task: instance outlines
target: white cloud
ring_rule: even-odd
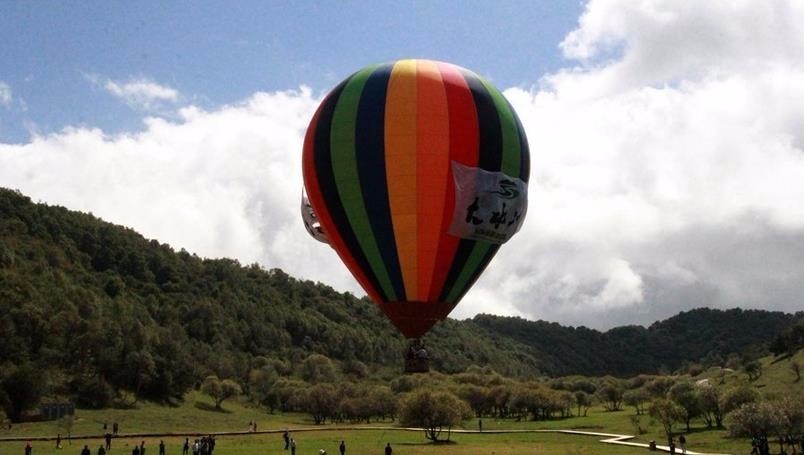
[[[804,290],[804,203],[804,44],[804,4],[798,2],[596,1],[589,2],[578,26],[562,43],[563,52],[578,65],[543,77],[539,88],[505,90],[527,130],[532,152],[531,203],[523,230],[505,246],[453,314],[466,318],[480,312],[523,316],[598,327],[649,322],[695,306],[757,307],[796,311]],[[306,237],[298,212],[301,183],[300,158],[303,133],[319,99],[306,90],[256,94],[242,103],[207,111],[189,105],[173,121],[148,117],[144,132],[110,137],[96,129],[72,128],[19,145],[0,145],[0,185],[17,188],[37,199],[95,213],[108,220],[133,227],[144,234],[206,256],[228,256],[283,269],[296,276],[323,281],[340,289],[360,292],[331,249]],[[150,93],[144,98],[174,104],[181,95],[155,84],[150,88],[131,89],[130,93]],[[126,84],[114,83],[122,98]]]
[[[6,83],[4,81],[0,81],[0,104],[8,108],[11,104],[13,99],[11,87]]]
[[[802,3],[734,2],[729,3],[660,1],[636,2],[618,1],[590,1],[578,27],[561,44],[567,56],[580,59],[581,66],[544,77],[541,89],[505,91],[526,125],[532,151],[533,169],[528,220],[512,247],[506,246],[477,286],[492,287],[514,268],[524,271],[516,289],[500,288],[500,297],[528,316],[607,327],[615,323],[647,322],[693,306],[741,306],[801,310],[799,296],[804,286],[791,276],[804,272],[798,245],[804,238],[804,66],[800,59],[804,37],[798,25],[804,18]]]
[[[181,96],[179,92],[173,88],[158,83],[146,78],[133,78],[125,82],[110,80],[112,79],[105,79],[97,75],[86,75],[86,78],[95,85],[124,102],[131,108],[146,111],[152,111],[167,106],[172,106],[181,101]]]
[[[343,289],[358,290],[346,272],[333,275],[328,270],[339,270],[338,258],[327,246],[309,240],[299,217],[301,186],[300,158],[303,134],[318,100],[305,88],[298,91],[255,94],[243,103],[208,112],[195,107],[182,109],[176,122],[153,117],[146,118],[146,129],[142,133],[108,136],[98,129],[69,128],[59,133],[36,137],[27,145],[0,144],[0,185],[19,189],[34,199],[93,213],[101,218],[131,227],[148,237],[209,257],[234,257],[244,263],[259,262],[268,267],[280,267],[293,275],[323,281]]]

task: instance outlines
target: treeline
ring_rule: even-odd
[[[613,413],[629,407],[635,432],[642,435],[653,422],[661,425],[667,437],[690,432],[694,427],[712,429],[730,428],[732,436],[773,437],[780,441],[799,440],[804,422],[804,396],[795,385],[798,380],[788,376],[778,379],[785,384],[784,393],[772,392],[763,394],[755,382],[757,365],[745,364],[736,369],[717,367],[668,375],[638,375],[630,378],[569,376],[557,378],[519,379],[504,377],[491,369],[472,366],[464,372],[450,375],[434,372],[428,374],[402,375],[382,384],[369,378],[344,380],[328,358],[314,353],[302,362],[300,377],[295,379],[279,378],[271,374],[269,380],[253,372],[250,382],[242,392],[254,403],[275,411],[308,413],[316,424],[347,422],[356,423],[399,419],[401,424],[425,427],[430,439],[437,439],[442,427],[449,428],[473,417],[500,420],[546,420],[586,416],[591,406]],[[220,404],[220,388],[203,388],[210,395]],[[209,378],[205,385],[221,382],[216,378]],[[778,359],[774,362],[792,362]]]
[[[769,349],[774,355],[780,355],[784,354],[788,355],[792,355],[800,349],[804,349],[804,317],[801,317],[796,324],[782,331],[774,337],[770,344]]]
[[[702,308],[684,312],[646,328],[639,326],[624,326],[601,332],[584,327],[573,328],[543,321],[529,321],[521,318],[478,315],[471,321],[491,333],[502,334],[536,350],[538,358],[543,359],[542,369],[554,375],[579,374],[598,376],[610,374],[623,376],[662,371],[671,372],[691,361],[699,362],[706,366],[724,365],[730,353],[742,353],[755,357],[766,351],[769,342],[780,333],[776,343],[784,350],[788,345],[793,352],[804,343],[804,311],[796,315],[760,310],[744,310],[740,309],[720,310]]]
[[[36,203],[16,191],[0,189],[0,403],[11,413],[17,412],[9,397],[35,404],[41,399],[70,398],[82,406],[104,407],[123,396],[161,401],[177,400],[211,376],[230,379],[247,388],[254,375],[286,381],[298,380],[304,361],[314,353],[329,359],[340,374],[391,380],[399,372],[406,341],[368,299],[338,292],[323,284],[298,280],[277,269],[267,270],[228,259],[204,259],[143,237],[130,229],[107,223],[91,215]],[[686,359],[708,359],[715,365],[730,353],[767,340],[794,324],[795,316],[774,312],[696,310],[646,328],[624,327],[603,333],[585,328],[566,328],[557,324],[483,315],[467,321],[447,320],[437,325],[426,338],[435,370],[445,373],[463,372],[473,365],[486,366],[506,377],[518,378],[570,374],[626,376],[636,373],[678,369]]]

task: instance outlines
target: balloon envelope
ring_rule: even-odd
[[[436,322],[446,317],[480,275],[499,248],[521,225],[526,208],[529,155],[525,133],[512,107],[495,87],[474,73],[451,64],[426,60],[404,60],[367,67],[342,82],[324,99],[308,127],[304,143],[303,168],[305,187],[313,210],[331,245],[363,288],[407,338],[419,338]]]

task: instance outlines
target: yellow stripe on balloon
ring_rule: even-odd
[[[411,301],[417,293],[418,286],[417,257],[417,164],[416,105],[417,101],[416,60],[400,60],[393,66],[386,97],[385,126],[385,156],[388,196],[397,249],[407,300]]]

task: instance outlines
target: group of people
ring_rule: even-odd
[[[182,446],[182,455],[212,455],[215,448],[216,442],[214,435],[207,435],[190,443],[189,438],[186,438]],[[289,450],[291,455],[296,455],[296,450],[297,446],[296,442],[291,436],[288,430],[283,432],[284,450]],[[105,443],[99,446],[96,453],[98,455],[107,455],[111,448],[112,433],[107,432],[105,435]],[[135,444],[132,450],[132,455],[146,455],[146,445],[144,439],[139,445]],[[166,455],[166,447],[164,441],[160,440],[158,447],[158,455]],[[339,455],[346,455],[346,445],[343,439],[338,446]],[[79,455],[93,455],[88,445],[85,444]],[[384,455],[393,455],[393,450],[390,443],[387,443],[384,450]],[[29,440],[25,447],[25,455],[32,455],[32,446]],[[251,431],[256,431],[256,422],[250,422],[250,427]],[[59,434],[57,437],[57,448],[61,448],[61,438]],[[327,455],[326,450],[320,448],[319,455]],[[113,432],[116,434],[118,430],[117,422],[115,423]],[[107,426],[104,422],[104,430]]]
[[[212,455],[216,445],[216,440],[214,435],[208,435],[196,440],[190,445],[189,438],[185,438],[185,441],[182,447],[182,455],[189,455],[190,450],[192,450],[192,455]],[[160,455],[164,455],[161,452]]]
[[[799,438],[789,435],[780,440],[781,445],[787,445],[790,455],[797,455],[800,453],[804,455],[804,437]],[[751,444],[752,446],[751,455],[770,455],[770,449],[768,439],[766,436],[760,436],[758,437],[753,437]]]
[[[286,429],[283,434],[283,439],[285,444],[284,449],[285,450],[289,450],[291,451],[291,455],[295,455],[296,453],[296,441],[291,437],[289,432]]]
[[[684,434],[680,434],[678,439],[682,454],[686,454],[686,438]],[[676,451],[676,445],[673,436],[670,436],[668,445],[669,447],[669,452],[671,455],[675,455]]]
[[[284,450],[289,450],[291,455],[296,455],[296,442],[291,436],[289,432],[285,430],[282,437],[284,442]],[[343,439],[338,446],[339,455],[346,455],[346,445]],[[392,455],[393,451],[390,443],[387,444],[384,451],[385,455]],[[323,448],[319,450],[319,455],[327,455],[327,451]]]

